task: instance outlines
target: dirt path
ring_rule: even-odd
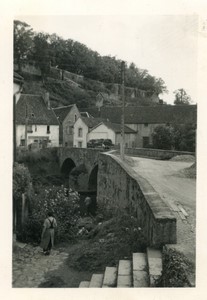
[[[183,169],[189,167],[194,163],[190,162],[166,161],[162,161],[135,157],[131,158],[131,166],[136,172],[138,174],[147,179],[149,182],[159,194],[162,199],[166,202],[176,217],[177,219],[177,238],[178,248],[189,258],[194,261],[195,257],[195,236],[196,214],[196,180],[194,179],[186,178],[182,172]],[[187,214],[185,217],[182,213],[182,208]]]
[[[74,247],[81,247],[83,243],[82,241],[74,245],[68,245],[64,247],[53,250],[50,256],[43,256],[41,248],[32,246],[28,244],[14,243],[13,260],[13,278],[12,283],[13,287],[29,287],[33,288],[42,287],[48,288],[46,287],[78,287],[80,282],[83,280],[89,280],[91,277],[91,273],[87,272],[81,272],[77,271],[72,268],[68,267],[67,260],[70,259],[70,251],[74,251]]]

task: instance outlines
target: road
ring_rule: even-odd
[[[177,219],[177,238],[178,248],[188,257],[193,261],[195,260],[195,236],[196,214],[196,179],[187,178],[182,171],[186,168],[190,167],[194,162],[163,161],[150,159],[137,157],[128,157],[131,166],[137,174],[145,178],[151,184],[161,197],[168,205]]]

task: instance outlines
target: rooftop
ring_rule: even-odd
[[[19,124],[25,124],[26,118],[26,116],[28,120],[28,124],[51,125],[59,125],[59,123],[52,109],[48,109],[41,95],[23,94],[22,94],[16,106],[16,123]]]

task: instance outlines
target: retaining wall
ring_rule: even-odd
[[[98,179],[97,196],[97,203],[102,203],[106,208],[111,209],[116,213],[126,210],[133,215],[136,215],[138,224],[142,231],[148,245],[150,246],[159,247],[165,244],[172,244],[176,243],[176,219],[172,214],[169,208],[163,201],[158,194],[146,180],[140,177],[129,167],[118,158],[112,155],[100,154],[99,159]]]

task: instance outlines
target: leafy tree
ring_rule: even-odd
[[[50,69],[51,58],[51,54],[48,41],[49,35],[44,33],[39,33],[35,35],[33,40],[34,42],[33,53],[32,55],[37,66],[40,68],[42,76],[43,82],[45,78],[49,73]]]
[[[14,60],[18,65],[19,71],[21,71],[22,65],[28,60],[28,56],[30,53],[32,49],[33,45],[33,33],[34,35],[32,28],[27,24],[23,22],[16,20],[14,22]]]
[[[173,128],[170,126],[166,126],[160,125],[155,128],[153,133],[152,135],[153,147],[157,149],[161,149],[168,150],[172,149],[174,145],[174,135]]]
[[[191,102],[191,97],[187,94],[185,90],[181,88],[182,89],[175,90],[173,93],[175,94],[175,98],[174,103],[176,105],[189,105]]]

